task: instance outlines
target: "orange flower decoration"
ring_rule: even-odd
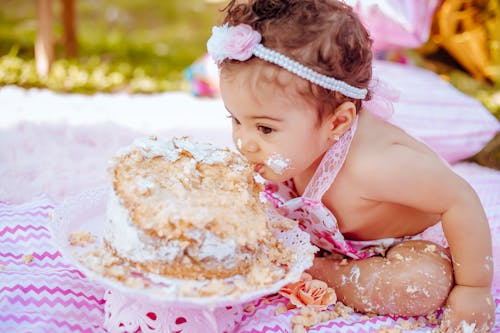
[[[312,279],[312,276],[307,273],[303,273],[300,281],[286,285],[279,292],[280,294],[286,297],[290,300],[291,304],[298,308],[306,306],[320,310],[324,309],[336,302],[337,298],[334,290],[328,286],[324,281]]]

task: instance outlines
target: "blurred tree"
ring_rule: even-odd
[[[59,91],[91,93],[97,91],[113,92],[118,91],[143,92],[156,92],[177,89],[187,89],[183,76],[183,70],[205,52],[205,45],[212,27],[216,22],[218,10],[223,4],[209,3],[204,0],[171,0],[165,1],[143,0],[111,0],[107,1],[89,0],[74,1],[75,23],[77,20],[78,32],[76,38],[78,49],[78,58],[68,60],[67,56],[72,54],[71,47],[61,48],[68,37],[65,32],[64,22],[70,15],[54,15],[53,24],[54,64],[46,77],[38,76],[34,60],[34,49],[37,27],[35,2],[31,0],[0,0],[0,85],[15,84],[26,87],[46,87]],[[58,1],[51,0],[54,13],[64,12],[64,0]],[[48,0],[36,0],[43,2]]]
[[[54,25],[53,4],[53,0],[36,0],[37,34],[35,44],[35,57],[37,72],[39,76],[46,77],[54,60],[54,50],[56,38],[55,37]],[[73,0],[61,0],[62,8],[63,42],[66,57],[72,57],[76,56],[77,49],[76,32],[75,4]]]

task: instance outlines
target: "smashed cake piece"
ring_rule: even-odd
[[[245,277],[247,283],[255,286],[267,284],[280,279],[286,274],[289,255],[282,244],[273,235],[265,205],[258,198],[263,186],[254,179],[254,169],[244,158],[228,149],[222,149],[206,143],[196,143],[186,138],[163,139],[151,137],[136,140],[129,146],[119,151],[113,159],[109,169],[113,187],[108,203],[103,239],[107,251],[131,267],[141,271],[171,278],[201,280],[223,279],[237,275]],[[219,292],[208,287],[200,291],[205,295]],[[291,223],[283,220],[282,225]]]

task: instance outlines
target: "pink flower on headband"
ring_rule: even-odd
[[[254,47],[259,44],[262,38],[260,33],[252,29],[251,25],[241,24],[229,27],[226,23],[224,26],[218,27],[213,27],[211,36],[207,43],[208,52],[218,64],[227,58],[242,61],[249,59],[252,56]]]
[[[253,48],[260,43],[261,39],[261,34],[253,29],[249,25],[241,24],[234,27],[230,27],[228,30],[227,40],[226,42],[225,49],[229,57],[236,60],[244,61],[250,58],[252,55]]]

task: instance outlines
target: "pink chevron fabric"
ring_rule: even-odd
[[[104,332],[101,326],[104,313],[103,288],[88,281],[82,273],[67,264],[50,242],[50,234],[46,226],[54,204],[47,196],[40,196],[25,204],[15,205],[0,202],[0,332],[45,332],[49,333],[62,332]]]
[[[82,273],[70,266],[51,243],[47,225],[50,214],[55,204],[49,197],[41,195],[24,204],[16,205],[0,201],[0,332],[48,332],[52,333],[67,332],[106,332],[102,326],[104,315],[104,288],[86,279]],[[493,238],[495,268],[496,272],[493,288],[497,309],[496,314],[496,325],[492,332],[500,332],[500,172],[469,163],[460,163],[453,167],[455,171],[469,181],[478,193],[486,210],[490,222]],[[405,332],[412,332],[407,327],[415,327],[414,332],[428,332],[436,326],[426,317],[407,318],[384,316],[369,317],[354,313],[347,317],[342,317],[313,326],[308,332],[324,333],[329,332],[373,332],[385,328],[398,328]],[[234,331],[229,333],[252,333],[291,332],[291,321],[296,309],[278,315],[274,314],[277,308],[288,301],[279,295],[271,295],[251,302]]]

